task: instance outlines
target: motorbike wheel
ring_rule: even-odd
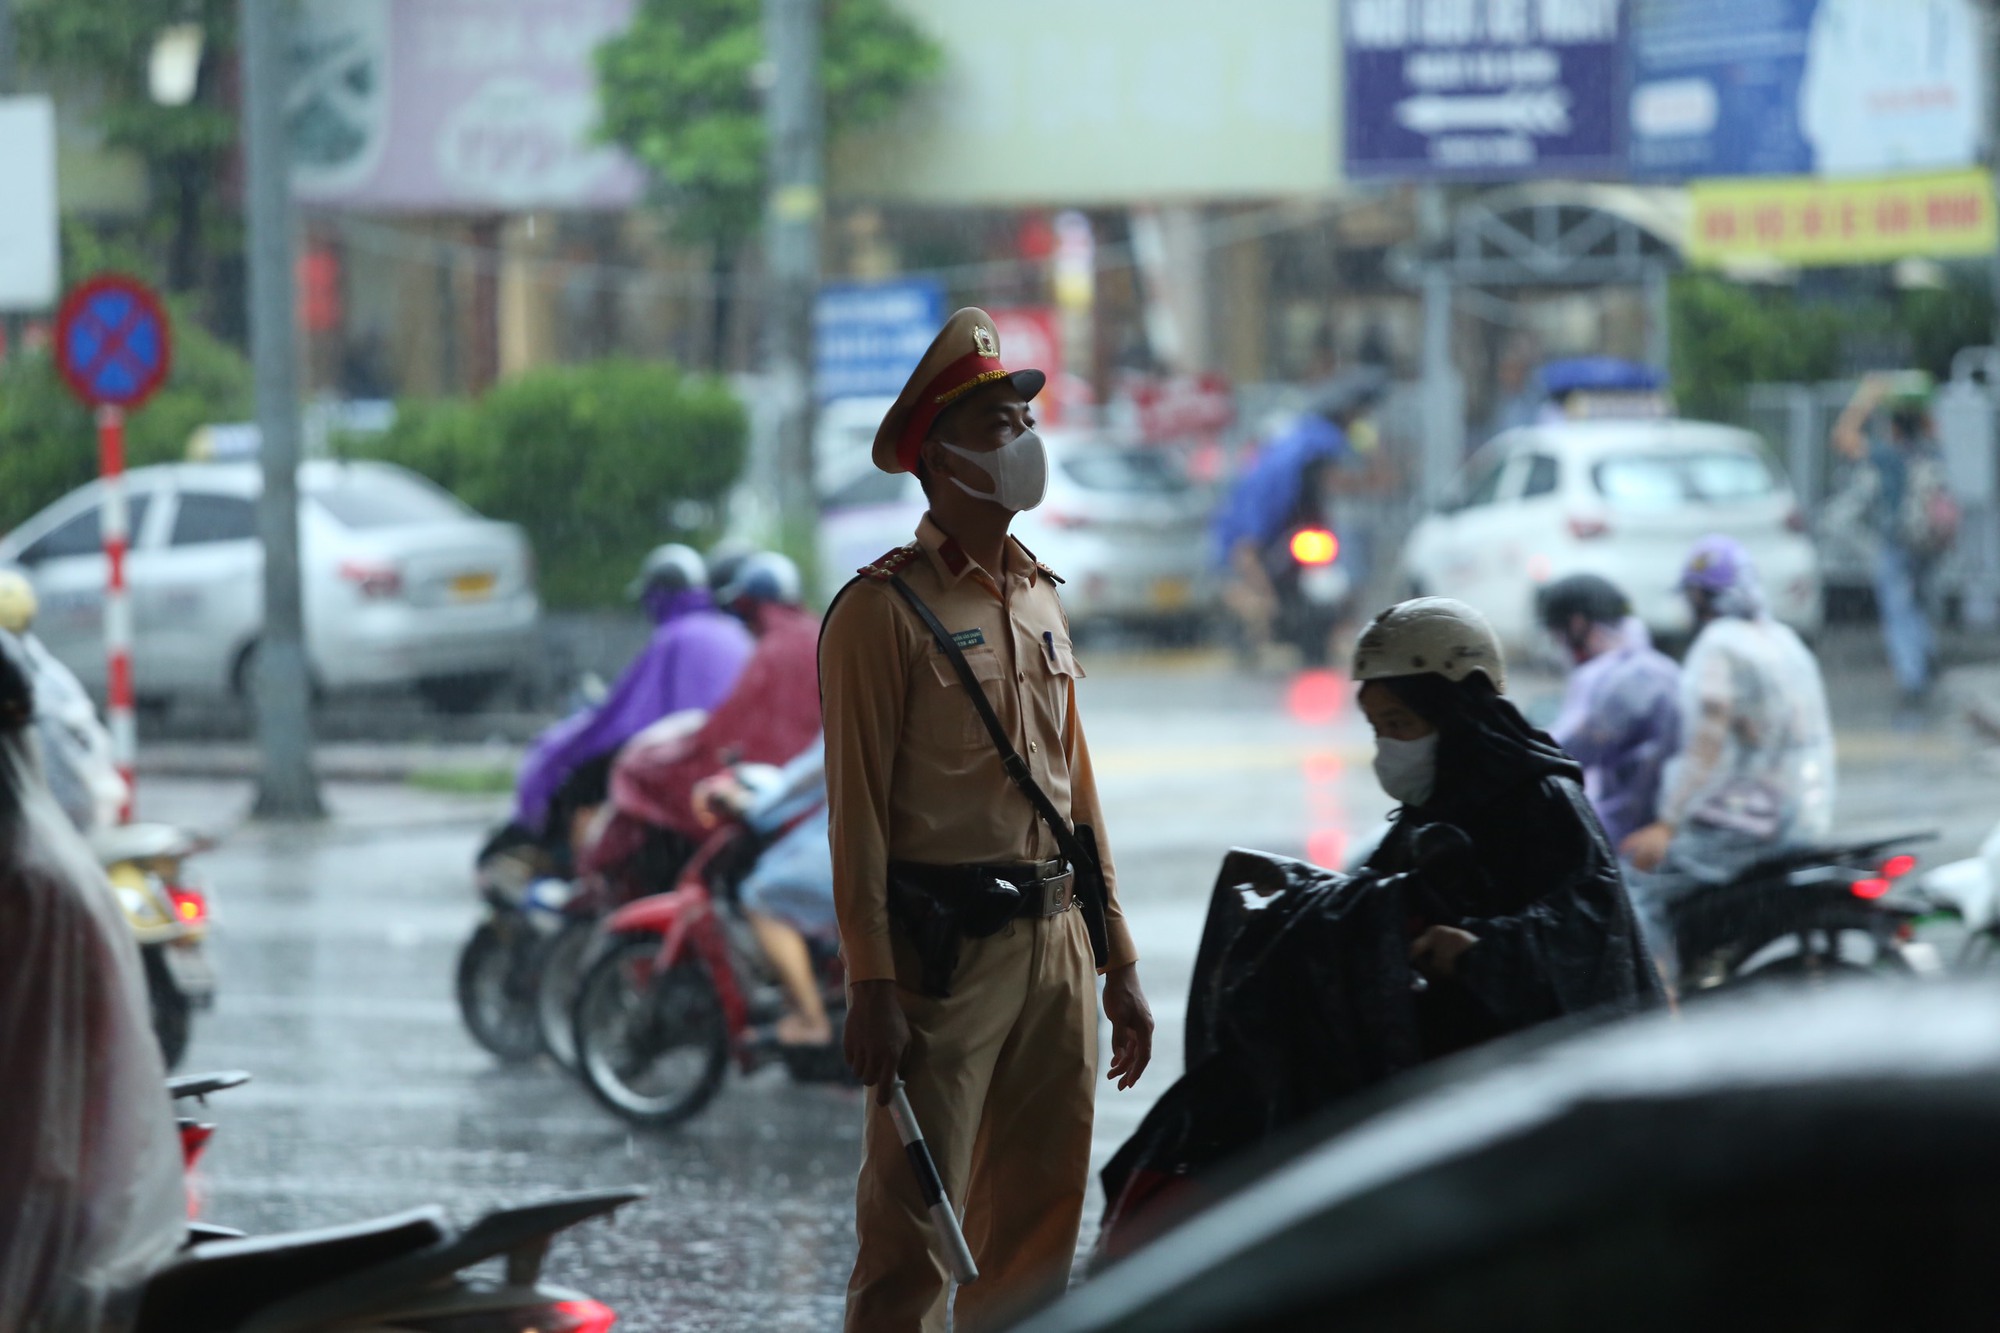
[[[657,935],[633,935],[620,939],[593,963],[578,990],[574,1013],[574,1034],[579,1072],[586,1086],[607,1107],[634,1123],[654,1127],[673,1125],[697,1113],[717,1094],[725,1075],[729,1051],[728,1025],[706,966],[692,958],[659,973],[651,967],[660,947]]]
[[[184,1056],[191,1037],[192,1001],[173,980],[159,946],[149,946],[142,950],[153,1027],[161,1048],[165,1064],[169,1071],[177,1068]]]
[[[480,1045],[506,1063],[526,1062],[542,1050],[536,1015],[532,956],[536,942],[524,923],[511,923],[517,928],[508,930],[490,920],[479,925],[462,950],[457,967],[456,990],[461,1015],[469,1032]]]
[[[573,1018],[576,997],[590,958],[591,946],[595,938],[595,921],[582,919],[566,922],[544,948],[536,981],[536,1017],[543,1050],[563,1068],[575,1073],[577,1065]]]

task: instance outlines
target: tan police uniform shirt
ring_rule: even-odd
[[[823,627],[820,661],[835,898],[849,981],[895,978],[885,887],[889,860],[938,864],[1017,863],[1047,860],[1060,854],[1052,834],[1007,774],[975,707],[927,628],[886,581],[886,572],[898,573],[957,640],[1007,733],[1056,809],[1097,830],[1108,886],[1116,882],[1087,747],[1076,709],[1075,681],[1081,676],[1052,574],[1009,537],[1003,582],[996,582],[926,515],[912,545],[889,554],[840,597]],[[1137,957],[1113,888],[1107,904],[1108,967],[1131,963]]]

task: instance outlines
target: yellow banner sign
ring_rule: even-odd
[[[1693,182],[1690,189],[1693,211],[1687,254],[1695,264],[1714,264],[1734,259],[1761,258],[1798,266],[1824,266],[1895,261],[1902,258],[1973,256],[1992,253],[2000,243],[1991,173],[1981,168],[1930,175],[1856,179],[1782,178],[1718,179]]]

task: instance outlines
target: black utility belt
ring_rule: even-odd
[[[1013,887],[1018,893],[1018,904],[1003,916],[1007,919],[1058,916],[1075,905],[1075,874],[1065,859],[1058,857],[1043,862],[953,865],[892,861],[889,866],[890,879],[933,893],[948,906],[975,908],[973,915],[991,918],[1003,915],[997,909],[982,914],[975,909],[983,900],[990,900],[995,909],[1006,896],[993,887],[996,880]]]
[[[921,967],[920,990],[937,998],[948,997],[963,940],[991,937],[1016,919],[1053,917],[1068,911],[1075,902],[1076,876],[1066,860],[1057,858],[1045,862],[960,865],[941,865],[896,861],[888,863],[887,904],[891,921],[913,945]]]

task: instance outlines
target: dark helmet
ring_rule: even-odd
[[[734,538],[726,538],[712,546],[706,556],[709,588],[718,592],[733,582],[744,561],[756,554],[757,548]]]
[[[1320,387],[1312,397],[1309,410],[1331,421],[1342,423],[1365,414],[1386,396],[1390,384],[1387,370],[1373,366],[1364,366],[1339,375]]]
[[[1631,604],[1626,595],[1609,580],[1595,574],[1583,573],[1566,577],[1544,586],[1537,595],[1538,618],[1547,629],[1558,631],[1566,630],[1575,616],[1581,614],[1592,623],[1615,625],[1631,614]]]

